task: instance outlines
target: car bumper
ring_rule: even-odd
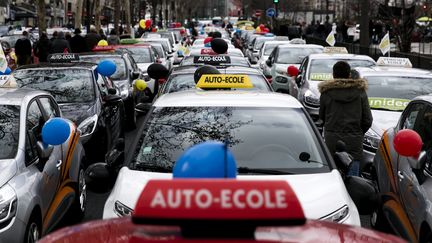
[[[19,242],[24,242],[25,231],[26,229],[26,224],[22,221],[20,220],[16,217],[14,217],[10,223],[6,226],[4,228],[0,229],[0,242],[6,242],[10,243]]]

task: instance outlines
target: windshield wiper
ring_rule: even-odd
[[[144,163],[140,163],[138,160],[134,165],[134,169],[135,169],[143,171],[158,172],[167,173],[171,173],[173,169],[165,166],[152,164]]]
[[[287,175],[296,174],[292,172],[288,172],[284,170],[273,169],[257,168],[242,167],[238,167],[237,170],[238,173],[255,173],[273,175]]]

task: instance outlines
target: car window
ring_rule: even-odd
[[[275,62],[277,63],[284,64],[300,64],[303,60],[306,57],[311,54],[320,53],[322,53],[323,49],[321,48],[289,48],[285,47],[283,48],[279,48],[279,53]]]
[[[109,60],[113,61],[116,65],[116,70],[114,74],[111,77],[112,80],[124,80],[128,78],[127,75],[128,75],[127,70],[126,64],[123,58],[119,56],[104,56],[88,55],[84,55],[79,58],[83,61],[95,63],[99,63],[100,61],[108,59]]]
[[[312,59],[311,61],[309,73],[309,78],[307,79],[314,81],[322,81],[329,80],[333,78],[333,65],[339,61],[343,61],[348,62],[348,63],[351,67],[353,69],[357,67],[367,67],[374,66],[375,62],[371,60],[361,59],[338,59],[334,58],[336,59]]]
[[[432,107],[426,105],[422,107],[425,108],[424,112],[416,116],[418,117],[414,127],[414,131],[415,131],[419,134],[422,139],[423,143],[423,147],[422,150],[431,150],[432,132]]]
[[[417,118],[419,114],[424,107],[425,105],[421,103],[414,103],[410,108],[407,114],[405,115],[404,116],[404,121],[403,121],[401,129],[414,129],[415,124],[417,120]]]
[[[50,92],[58,103],[75,103],[90,102],[95,99],[93,80],[92,73],[90,70],[73,68],[65,69],[67,68],[57,69],[48,68],[46,69],[23,69],[14,71],[14,76],[19,87],[27,87]]]
[[[59,113],[56,107],[57,107],[51,99],[47,97],[44,97],[39,99],[42,106],[45,112],[48,117],[48,119],[55,117],[59,117]]]
[[[329,172],[329,166],[317,137],[313,131],[310,123],[301,109],[285,108],[226,107],[156,107],[150,115],[135,151],[134,160],[130,166],[134,169],[145,170],[149,167],[164,168],[164,171],[171,170],[175,162],[186,149],[198,143],[209,140],[222,141],[228,141],[228,145],[236,160],[238,167],[243,167],[269,169],[271,168],[285,170],[295,173],[306,173]],[[302,152],[310,154],[311,161],[318,161],[313,163],[303,162],[298,158]]]
[[[19,138],[20,118],[20,107],[13,105],[0,105],[0,160],[5,159],[11,159],[15,157],[18,149]]]
[[[29,139],[26,142],[26,164],[32,163],[36,157],[35,150],[36,152],[36,142],[41,140],[41,133],[43,125],[45,121],[40,109],[36,101],[33,101],[29,106],[27,113],[26,122],[26,127],[27,135]],[[28,151],[33,151],[31,153]],[[32,156],[29,155],[32,154]]]

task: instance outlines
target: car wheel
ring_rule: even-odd
[[[78,182],[75,189],[76,190],[75,194],[76,196],[74,201],[70,208],[69,213],[71,217],[67,217],[73,219],[78,222],[79,221],[84,217],[87,204],[87,187],[85,179],[85,173],[84,169],[81,165],[80,167],[78,177]]]
[[[27,224],[24,241],[27,243],[33,243],[37,242],[40,238],[41,234],[41,227],[40,220],[33,214]]]

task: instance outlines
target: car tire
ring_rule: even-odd
[[[38,241],[41,237],[41,221],[39,217],[33,212],[27,224],[25,234],[24,242],[27,243],[34,243]]]
[[[85,179],[85,174],[84,167],[80,166],[77,180],[78,180],[77,184],[75,188],[75,194],[76,196],[73,203],[70,208],[68,213],[70,217],[67,218],[73,219],[74,222],[78,222],[81,221],[85,214],[85,212],[87,204],[87,187]]]

